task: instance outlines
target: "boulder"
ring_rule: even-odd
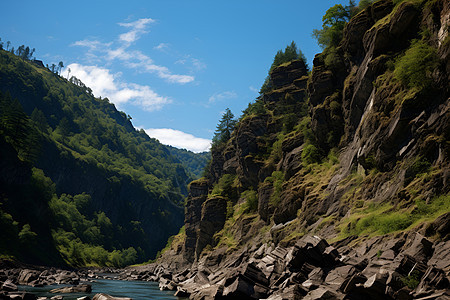
[[[188,289],[183,288],[179,286],[178,285],[177,290],[174,295],[176,297],[182,297],[186,298],[190,296],[190,293],[186,290]]]
[[[10,292],[11,291],[17,291],[18,289],[18,287],[12,282],[13,281],[9,279],[5,281],[1,287],[2,290]]]
[[[345,265],[337,268],[330,271],[324,280],[326,284],[330,286],[334,286],[336,289],[340,289],[340,290],[344,289],[344,283],[347,284],[350,277],[352,277],[356,271],[356,270],[353,266],[349,265]]]
[[[261,298],[266,298],[267,296],[268,288],[255,283],[248,278],[241,274],[236,275],[238,276],[226,279],[226,284],[223,291],[223,296],[228,297],[231,299]]]
[[[437,269],[433,267],[429,267],[425,273],[422,277],[419,284],[415,290],[415,294],[425,294],[431,291],[438,289],[448,289],[450,288],[449,284],[449,280],[446,275],[444,271]]]
[[[306,262],[315,266],[325,266],[329,267],[335,264],[337,257],[338,253],[331,248],[329,248],[330,246],[325,240],[317,236],[305,236],[298,241],[295,245],[291,260],[288,263],[290,268],[295,269],[300,269],[302,265]]]
[[[82,284],[75,286],[63,287],[55,289],[50,290],[50,293],[91,293],[92,290],[92,286],[89,284]]]
[[[27,269],[23,269],[20,273],[18,279],[18,283],[22,285],[27,285],[31,282],[39,278],[39,272],[34,270]]]
[[[363,287],[366,293],[373,299],[389,299],[389,297],[385,294],[386,288],[386,283],[388,278],[388,274],[384,273],[379,273],[373,275],[367,279],[367,280],[363,285]]]
[[[303,299],[305,300],[309,300],[328,299],[341,299],[344,297],[339,297],[339,296],[336,292],[329,289],[329,288],[324,287],[320,287],[316,289],[309,292]]]
[[[132,298],[120,297],[115,297],[107,294],[101,293],[95,295],[94,296],[92,299],[93,300],[132,300]]]
[[[272,294],[271,296],[266,299],[268,300],[298,300],[303,299],[303,298],[306,294],[306,292],[301,286],[296,284],[296,285],[289,286],[291,287],[281,289]]]
[[[165,278],[160,278],[159,285],[159,289],[162,290],[166,290],[173,291],[177,289],[177,284],[173,281],[169,279]]]
[[[8,294],[9,298],[9,299],[14,300],[37,300],[37,296],[29,292],[13,292]]]
[[[433,243],[422,235],[418,233],[413,233],[408,239],[405,245],[406,250],[403,253],[415,258],[415,260],[420,262],[427,261],[429,257],[433,254],[433,248],[432,250]]]
[[[195,291],[191,294],[189,299],[194,300],[209,300],[220,299],[222,295],[223,290],[223,286],[217,285],[206,285]]]

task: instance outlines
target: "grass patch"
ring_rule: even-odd
[[[244,191],[241,195],[241,198],[245,199],[245,210],[249,212],[253,212],[257,211],[258,207],[258,196],[257,192],[252,189]]]
[[[353,235],[369,235],[385,234],[393,232],[407,230],[421,223],[434,220],[438,216],[450,211],[450,195],[443,195],[434,198],[428,203],[420,199],[416,199],[415,204],[411,207],[406,209],[398,210],[391,204],[379,204],[371,203],[367,206],[361,209],[357,209],[348,220],[341,228],[341,237]]]
[[[273,186],[273,192],[269,200],[269,203],[276,207],[280,203],[281,199],[282,186],[284,182],[284,173],[280,171],[274,171],[273,173],[272,171],[272,176],[270,176],[265,179],[265,182],[271,182]]]

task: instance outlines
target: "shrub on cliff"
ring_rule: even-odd
[[[421,90],[430,86],[432,82],[431,74],[438,64],[438,59],[435,48],[431,47],[424,40],[413,40],[409,49],[405,53],[405,54],[397,59],[395,65],[394,76],[405,85],[411,88],[416,88]]]

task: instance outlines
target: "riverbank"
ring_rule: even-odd
[[[2,263],[0,273],[0,299],[38,299],[31,289],[20,289],[16,286],[22,286],[38,288],[52,285],[66,287],[76,293],[100,280],[122,280],[121,286],[127,285],[122,281],[133,282],[153,282],[153,288],[158,291],[170,291],[174,297],[185,297],[191,299],[268,299],[272,300],[293,299],[429,299],[450,299],[449,286],[450,271],[449,240],[434,242],[417,232],[412,231],[394,236],[382,236],[360,241],[353,237],[331,244],[319,237],[308,235],[300,238],[294,246],[283,247],[268,243],[254,243],[237,250],[217,248],[205,253],[194,263],[188,263],[177,249],[170,249],[155,263],[121,269],[108,268],[68,270]],[[67,296],[60,292],[51,297],[47,296],[39,299],[61,300]],[[125,291],[113,296],[132,297]],[[96,296],[93,292],[89,299],[101,300]]]
[[[173,296],[174,292],[166,291],[160,291],[158,284],[154,282],[136,281],[127,281],[119,280],[119,275],[126,273],[122,269],[104,268],[73,270],[68,270],[29,265],[11,261],[0,261],[0,299],[9,300],[43,300],[47,299],[56,300],[132,300],[145,300],[149,299],[168,300],[180,299]]]
[[[449,247],[450,241],[433,242],[418,232],[410,232],[395,235],[375,237],[359,243],[354,236],[330,245],[322,238],[315,236],[303,236],[293,247],[284,247],[263,243],[249,245],[233,252],[226,248],[218,248],[206,253],[192,264],[182,264],[182,257],[173,249],[165,253],[158,263],[126,269],[120,276],[121,279],[158,281],[160,289],[175,291],[175,295],[197,299],[268,299],[272,300],[293,299],[437,299],[450,299],[449,285],[450,265]]]

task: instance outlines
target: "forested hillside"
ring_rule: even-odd
[[[195,153],[185,149],[181,149],[169,146],[166,146],[169,150],[171,154],[179,160],[190,174],[191,174],[194,179],[200,178],[203,174],[204,170],[208,163],[210,159],[210,152]]]
[[[15,256],[22,260],[50,264],[67,262],[72,265],[124,265],[152,258],[164,245],[168,236],[178,232],[183,220],[183,204],[189,178],[184,168],[165,146],[147,136],[143,130],[135,130],[126,114],[117,110],[107,99],[95,98],[91,90],[74,76],[68,80],[58,75],[59,68],[46,69],[40,61],[33,60],[30,54],[23,55],[25,47],[21,45],[22,52],[0,50],[0,137],[2,154],[0,160],[0,201],[2,242],[0,248],[1,254]]]

